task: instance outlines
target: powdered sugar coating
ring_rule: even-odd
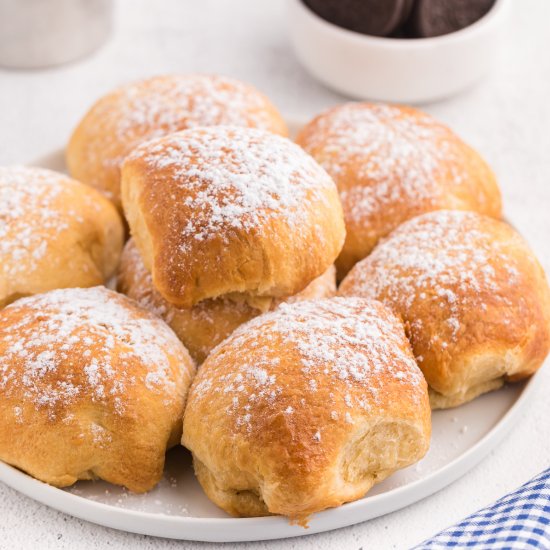
[[[368,414],[372,408],[383,406],[388,385],[397,384],[405,395],[411,390],[412,400],[421,399],[424,381],[406,341],[400,322],[381,304],[357,298],[335,298],[324,300],[281,305],[277,310],[263,315],[243,325],[216,348],[204,364],[193,387],[191,400],[231,399],[226,412],[232,419],[236,430],[252,431],[259,427],[259,410],[269,410],[271,415],[278,411],[288,416],[303,414],[303,410],[316,403],[318,391],[329,400],[325,405],[326,424],[341,421],[352,425],[355,414]],[[331,409],[331,403],[342,403],[349,411],[341,417]],[[315,441],[321,441],[323,426],[314,426],[311,436]],[[232,358],[230,364],[223,363],[226,353]],[[235,350],[246,350],[234,360]],[[281,353],[284,357],[282,368]]]
[[[122,139],[139,126],[150,130],[150,139],[179,130],[184,119],[186,128],[224,124],[224,125],[247,126],[270,130],[272,125],[270,114],[266,107],[268,103],[267,99],[249,85],[233,79],[216,75],[172,75],[168,77],[162,76],[131,84],[120,89],[121,98],[118,112],[106,110],[105,115],[115,118],[113,128],[117,138]]]
[[[450,130],[427,115],[418,111],[410,113],[399,107],[381,104],[364,107],[360,104],[348,104],[335,109],[315,122],[316,129],[304,140],[306,150],[311,151],[325,169],[334,177],[340,188],[343,201],[349,203],[350,207],[346,214],[350,220],[360,220],[387,205],[400,201],[414,207],[430,208],[441,203],[444,189],[440,185],[444,173],[447,184],[460,187],[464,180],[464,172],[457,168],[458,152],[456,145],[456,137]],[[353,174],[347,173],[348,167],[357,164]]]
[[[127,163],[142,159],[154,182],[154,174],[159,171],[168,171],[175,187],[179,188],[183,203],[190,211],[187,224],[181,231],[181,245],[184,249],[190,240],[202,242],[230,235],[234,230],[259,231],[272,219],[284,218],[292,231],[301,232],[303,223],[309,230],[309,210],[303,204],[308,203],[330,206],[325,195],[334,188],[334,184],[326,172],[308,155],[302,149],[285,138],[254,129],[219,126],[181,132],[145,144],[134,151],[128,158]],[[320,227],[318,233],[321,239],[322,231]]]
[[[329,173],[338,185],[343,207],[347,232],[346,242],[336,264],[342,278],[356,263],[370,253],[380,238],[386,236],[401,223],[417,215],[442,208],[474,211],[496,217],[501,213],[500,193],[493,173],[481,157],[448,128],[428,115],[409,107],[363,103],[350,103],[332,109],[322,114],[305,127],[296,139]]]
[[[74,191],[75,182],[64,176],[55,172],[40,168],[20,166],[0,167],[0,269],[6,277],[14,278],[23,273],[34,270],[47,256],[52,245],[55,247],[61,234],[69,229],[71,225],[84,223],[84,216],[63,201],[65,194]],[[98,213],[103,205],[93,200],[90,192],[90,196],[83,195],[87,208]]]
[[[58,411],[69,407],[79,400],[112,408],[119,416],[125,413],[134,388],[139,387],[163,400],[167,407],[180,401],[183,381],[190,382],[192,363],[185,350],[174,334],[161,320],[138,308],[132,301],[102,286],[86,289],[68,289],[54,291],[19,300],[0,312],[0,392],[7,398],[18,396],[38,409],[45,408],[50,418],[56,418]]]
[[[91,132],[101,128],[101,147],[90,146],[86,148],[87,161],[109,169],[119,166],[130,151],[141,142],[188,128],[221,124],[252,127],[273,131],[279,130],[274,122],[275,111],[265,96],[249,85],[230,78],[214,75],[192,74],[159,76],[126,85],[116,90],[98,102],[87,116],[96,128],[87,128]]]
[[[463,334],[463,322],[466,317],[477,312],[480,317],[490,308],[499,310],[499,322],[511,324],[517,314],[512,289],[524,283],[520,275],[519,257],[513,249],[526,247],[520,237],[509,228],[506,239],[496,238],[492,231],[504,224],[471,212],[441,210],[419,216],[401,225],[377,246],[372,253],[355,267],[341,285],[340,294],[356,295],[383,300],[405,319],[413,342],[429,340],[429,349],[442,353],[451,345],[456,344]],[[426,334],[425,323],[430,321],[425,316],[429,311],[424,305],[432,310],[437,317],[443,316],[443,322],[438,328],[437,334]],[[422,364],[424,357],[419,355],[416,359]]]

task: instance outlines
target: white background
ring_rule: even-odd
[[[0,70],[0,164],[25,163],[64,145],[74,124],[96,98],[122,82],[164,72],[217,72],[249,81],[267,93],[287,117],[308,117],[329,106],[346,100],[313,81],[296,62],[287,40],[284,0],[119,0],[116,29],[110,41],[92,57],[57,69],[29,72]],[[514,10],[498,66],[480,85],[456,98],[423,107],[450,125],[485,156],[496,172],[503,191],[506,214],[534,247],[548,273],[550,269],[550,8],[549,0],[512,1]],[[550,464],[550,373],[548,368],[540,378],[540,388],[512,434],[487,459],[458,482],[422,502],[377,520],[329,533],[285,541],[242,544],[241,548],[276,549],[364,549],[407,548],[515,488]],[[46,508],[0,484],[0,549],[57,548],[207,549],[215,545],[171,541],[127,534],[92,525]]]

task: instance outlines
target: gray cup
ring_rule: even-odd
[[[79,58],[93,51],[105,41],[111,29],[114,0],[0,0],[0,66],[15,68],[38,68],[62,64]]]

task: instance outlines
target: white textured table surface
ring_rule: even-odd
[[[344,101],[312,80],[295,61],[287,40],[283,0],[209,0],[195,1],[167,0],[119,0],[117,30],[108,44],[91,58],[56,69],[32,72],[0,71],[0,164],[27,162],[63,145],[79,117],[97,97],[122,82],[161,72],[219,72],[249,81],[265,91],[287,116],[309,117],[325,107]],[[513,2],[515,10],[499,64],[484,82],[462,96],[424,108],[449,124],[484,155],[493,166],[502,186],[506,213],[533,246],[550,273],[550,35],[548,28],[550,5],[549,0],[524,0]],[[238,545],[244,548],[364,549],[407,548],[516,487],[550,464],[550,368],[546,368],[540,379],[540,389],[512,434],[484,461],[461,480],[428,499],[385,517],[338,531],[290,540]],[[0,484],[0,548],[130,548],[134,549],[209,548],[215,545],[171,541],[122,533],[84,522],[46,508]]]

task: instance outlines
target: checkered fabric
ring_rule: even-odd
[[[459,549],[473,548],[485,550],[502,549],[539,549],[550,550],[550,468],[513,492],[500,499],[493,504],[471,515],[458,524],[441,532],[417,546],[413,550],[432,550],[452,548]]]

